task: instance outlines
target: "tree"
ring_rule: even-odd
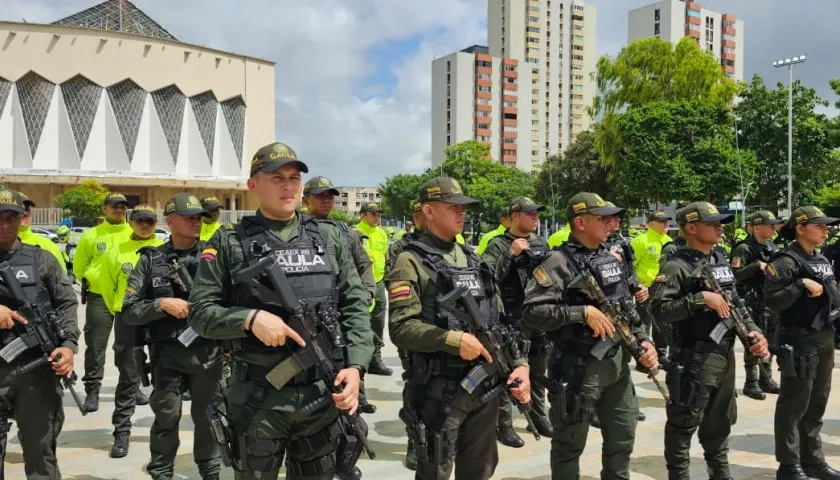
[[[86,221],[93,221],[101,215],[103,202],[109,191],[95,180],[86,180],[69,190],[55,197],[55,204],[66,211],[69,211],[70,216],[75,216]]]
[[[350,215],[346,212],[341,210],[332,210],[328,217],[331,221],[332,220],[345,223],[349,226],[352,226],[359,222],[359,217]]]
[[[830,130],[829,134],[831,143],[833,148],[840,148],[840,113],[838,116],[831,121],[829,126]],[[840,79],[832,79],[830,82],[830,86],[836,95],[840,96]],[[835,108],[840,109],[840,99],[837,99],[834,104]]]
[[[773,89],[768,89],[761,77],[756,75],[741,95],[741,100],[734,109],[737,119],[738,139],[740,147],[754,151],[761,162],[754,189],[759,204],[765,208],[775,209],[786,202],[787,190],[788,136],[788,87],[780,83]],[[793,205],[810,200],[816,192],[827,184],[826,172],[830,170],[833,157],[829,134],[829,120],[825,115],[816,113],[815,109],[818,105],[827,106],[827,102],[819,97],[815,89],[807,88],[797,80],[793,86],[794,135],[793,140]]]
[[[569,199],[577,193],[583,191],[597,193],[604,198],[612,198],[612,187],[606,170],[602,165],[600,156],[595,147],[595,137],[593,131],[579,133],[576,139],[564,153],[552,156],[544,163],[541,170],[534,180],[535,200],[547,206],[546,213],[550,216],[553,209],[557,209],[561,218],[565,218],[565,207]]]
[[[431,176],[426,173],[417,175],[415,174],[399,174],[393,177],[387,177],[384,183],[380,184],[379,191],[382,197],[382,208],[385,214],[391,218],[411,218],[412,212],[411,207],[411,203],[416,200],[418,196],[419,189]]]
[[[667,203],[673,200],[704,200],[717,204],[728,200],[741,191],[741,174],[745,184],[753,179],[758,164],[751,152],[735,149],[731,115],[726,104],[712,101],[664,102],[659,101],[632,109],[621,116],[618,126],[626,147],[619,154],[614,186],[618,203],[623,206],[645,208],[649,202]]]
[[[595,74],[597,88],[600,93],[594,100],[589,114],[594,118],[601,118],[596,128],[596,147],[609,171],[613,172],[616,167],[623,141],[618,128],[618,122],[622,112],[655,101],[677,101],[710,100],[729,104],[738,90],[738,85],[726,77],[718,60],[710,53],[701,50],[695,40],[685,37],[675,45],[657,38],[640,39],[623,48],[615,58],[605,55],[599,59]]]

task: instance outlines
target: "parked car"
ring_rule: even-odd
[[[158,239],[164,242],[166,242],[168,239],[170,235],[170,231],[166,228],[162,227],[156,227],[155,230],[155,234]]]
[[[54,242],[54,243],[58,243],[58,238],[55,232],[55,229],[51,229],[38,227],[32,227],[32,232],[45,237]]]
[[[75,227],[71,227],[70,232],[70,236],[69,243],[77,245],[81,236],[89,227],[81,227],[77,226]]]

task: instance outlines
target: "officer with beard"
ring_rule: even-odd
[[[827,403],[830,395],[832,374],[834,366],[834,319],[838,318],[837,285],[830,263],[815,249],[827,239],[827,226],[840,223],[840,219],[828,217],[816,206],[803,206],[794,210],[780,235],[793,242],[775,256],[765,268],[764,296],[768,307],[779,315],[780,321],[776,337],[779,348],[778,361],[781,372],[781,388],[775,410],[775,454],[779,465],[776,478],[780,480],[805,480],[810,477],[825,480],[840,480],[840,473],[826,463],[820,435]]]
[[[225,350],[230,351],[235,365],[227,389],[227,414],[232,426],[235,478],[239,480],[276,479],[285,459],[286,477],[321,480],[361,478],[361,472],[353,465],[362,449],[349,448],[339,414],[341,409],[353,414],[357,411],[360,379],[372,357],[374,346],[368,311],[368,298],[340,229],[296,212],[302,191],[301,175],[309,170],[292,149],[281,143],[273,143],[258,150],[252,159],[248,189],[259,201],[259,210],[233,226],[224,225],[204,248],[190,303],[189,323],[203,337],[225,341]],[[269,255],[283,268],[287,284],[307,312],[303,319],[316,336],[304,339],[296,329],[303,328],[293,314],[298,305],[283,305],[277,295],[261,293],[274,287],[265,277],[266,271],[248,273],[248,269]],[[295,354],[311,357],[311,341],[317,341],[339,369],[334,384],[343,386],[341,393],[332,393],[332,386],[324,385],[317,365],[298,363]],[[348,469],[336,473],[337,461]],[[336,321],[339,328],[327,329]]]
[[[694,202],[678,211],[677,221],[685,234],[686,246],[678,250],[662,267],[651,288],[651,309],[656,321],[674,325],[674,337],[666,383],[670,391],[671,403],[666,406],[667,421],[665,428],[665,459],[670,480],[689,480],[689,472],[691,440],[696,430],[703,449],[710,478],[716,480],[731,479],[728,460],[728,437],[737,416],[735,385],[734,331],[730,329],[718,344],[709,337],[714,329],[731,314],[725,297],[705,289],[698,278],[700,270],[708,264],[723,289],[734,293],[736,281],[727,259],[715,246],[721,240],[722,224],[733,221],[733,215],[719,213],[715,206],[707,202]],[[750,349],[751,353],[762,358],[768,357],[767,341],[751,319],[747,325],[748,335],[757,340]]]
[[[498,461],[498,448],[493,434],[498,413],[498,394],[484,394],[507,386],[520,403],[530,403],[530,384],[526,360],[520,357],[512,361],[514,369],[506,379],[493,374],[470,392],[461,383],[473,368],[493,359],[473,333],[474,329],[455,312],[464,312],[466,296],[474,300],[489,328],[505,329],[499,322],[499,304],[498,291],[489,268],[471,249],[456,242],[456,235],[463,230],[465,207],[478,202],[464,195],[457,181],[448,177],[435,177],[420,187],[419,197],[426,220],[426,230],[420,239],[407,245],[396,261],[386,280],[390,299],[390,336],[395,346],[408,351],[410,370],[407,377],[405,397],[408,405],[399,412],[417,446],[417,480],[449,479],[454,468],[457,478],[487,480],[492,476]],[[508,332],[503,347],[517,349],[518,339],[516,332]],[[444,303],[446,295],[465,288],[460,297]]]
[[[527,197],[516,197],[507,208],[510,213],[509,227],[503,235],[493,238],[489,243],[482,257],[490,268],[499,286],[504,309],[502,321],[531,341],[528,357],[531,374],[544,375],[548,366],[549,350],[549,343],[544,333],[540,331],[532,331],[522,326],[522,306],[525,299],[525,286],[533,271],[548,252],[548,245],[543,237],[535,235],[539,222],[538,213],[546,208]],[[524,441],[512,428],[512,406],[507,396],[501,396],[497,428],[497,440],[503,445],[514,448],[524,447]],[[534,385],[532,380],[532,417],[539,434],[550,438],[552,432],[551,425],[547,418],[545,406],[545,388]]]
[[[219,451],[211,433],[206,411],[208,405],[219,405],[223,403],[221,384],[222,373],[221,350],[218,344],[197,336],[186,322],[190,309],[188,304],[189,288],[198,266],[198,259],[204,244],[199,239],[203,217],[209,215],[195,196],[180,192],[166,201],[164,212],[171,235],[169,241],[158,247],[142,247],[140,257],[127,282],[122,318],[129,325],[137,326],[137,336],[141,343],[149,346],[150,360],[153,371],[154,387],[149,403],[155,417],[150,433],[149,445],[152,458],[146,469],[153,479],[169,479],[173,477],[175,460],[179,444],[179,426],[184,391],[191,391],[191,417],[194,424],[194,458],[203,480],[218,480],[221,466]],[[175,270],[176,265],[185,268],[180,273]]]
[[[554,345],[556,353],[550,366],[552,377],[567,386],[551,393],[551,420],[553,428],[551,455],[552,478],[558,480],[580,478],[580,458],[585,448],[592,415],[596,414],[600,417],[603,440],[602,455],[602,478],[629,479],[629,464],[634,445],[639,407],[628,364],[630,355],[622,345],[613,345],[600,361],[591,352],[598,342],[613,338],[615,326],[576,282],[583,271],[588,272],[595,278],[607,299],[622,305],[633,304],[624,267],[605,243],[609,236],[609,217],[620,214],[624,209],[609,206],[599,195],[583,191],[571,197],[566,211],[570,227],[570,239],[551,252],[535,270],[526,287],[523,321],[525,327],[546,333]],[[637,320],[629,327],[645,351],[640,360],[646,368],[655,369],[658,365],[655,347],[649,340],[641,322]]]

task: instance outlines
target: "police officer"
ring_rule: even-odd
[[[629,479],[629,463],[634,444],[639,407],[628,365],[630,356],[624,347],[615,344],[600,361],[590,353],[598,341],[613,338],[614,324],[580,288],[574,281],[584,269],[592,274],[609,300],[632,305],[632,299],[624,269],[616,256],[611,253],[605,242],[609,236],[608,217],[620,214],[624,209],[609,206],[595,193],[581,192],[570,198],[566,211],[571,234],[567,242],[551,252],[535,270],[526,287],[523,322],[528,329],[546,332],[557,352],[550,366],[552,377],[567,385],[565,389],[549,394],[552,405],[550,412],[553,429],[551,452],[552,478],[556,480],[579,478],[580,467],[579,462],[585,447],[591,418],[596,412],[600,418],[604,441],[602,459],[602,478]],[[658,367],[656,351],[646,334],[640,321],[636,319],[631,326],[632,332],[645,350],[640,362],[647,368],[654,369]]]
[[[407,244],[420,238],[425,229],[425,218],[422,212],[422,204],[418,201],[414,201],[412,207],[412,216],[415,227],[412,231],[407,233],[397,240],[389,245],[386,263],[386,273],[391,270],[398,256],[404,249]]]
[[[339,409],[352,412],[357,410],[360,378],[373,355],[373,339],[367,309],[367,296],[340,229],[295,212],[301,197],[301,174],[309,171],[291,148],[279,142],[262,147],[253,157],[248,188],[261,202],[256,215],[243,218],[236,226],[223,226],[211,240],[204,252],[191,299],[190,324],[201,336],[225,340],[235,362],[227,393],[228,414],[236,436],[234,443],[243,442],[249,449],[238,454],[234,466],[237,479],[275,479],[286,457],[286,478],[333,479],[337,460],[349,453],[358,456],[358,451],[347,452],[344,442],[337,438]],[[277,297],[264,295],[246,278],[239,278],[240,273],[266,255],[275,255],[295,295],[315,311],[313,321],[318,340],[333,346],[327,353],[337,360],[339,370],[336,382],[344,385],[343,392],[327,397],[331,391],[320,379],[317,368],[292,369],[291,354],[302,352],[312,340],[302,338],[290,306],[281,304]],[[332,319],[336,311],[340,312],[339,345],[328,339],[324,322]],[[277,388],[265,376],[276,368],[290,380]],[[361,473],[354,466],[352,471],[338,472],[346,479],[361,478]],[[330,397],[332,402],[319,401]]]
[[[219,221],[222,209],[219,200],[214,196],[206,196],[201,198],[202,207],[209,213],[209,217],[203,217],[202,222],[200,240],[204,242],[208,241],[221,225],[220,221]]]
[[[34,233],[31,228],[32,214],[31,209],[36,206],[35,202],[30,199],[22,192],[18,192],[23,200],[25,211],[21,224],[21,229],[18,236],[22,243],[39,247],[53,255],[57,260],[64,271],[66,271],[66,265],[61,251],[56,243],[41,235]]]
[[[549,343],[544,332],[522,328],[522,307],[525,297],[525,286],[532,272],[548,252],[548,246],[544,238],[534,234],[539,224],[538,213],[546,208],[527,197],[515,197],[506,209],[510,212],[509,227],[504,234],[492,239],[482,257],[490,268],[499,287],[504,309],[502,321],[531,341],[528,357],[531,374],[544,375],[548,366],[549,350]],[[499,411],[496,438],[501,444],[514,448],[524,447],[524,441],[512,428],[512,407],[507,395],[499,397]],[[551,438],[552,429],[546,415],[545,402],[545,389],[532,383],[532,417],[539,434]]]
[[[360,222],[354,227],[368,238],[363,244],[373,264],[373,273],[376,284],[376,293],[374,307],[370,316],[376,346],[368,373],[376,375],[390,376],[394,371],[385,365],[381,357],[381,349],[384,345],[383,338],[387,304],[384,280],[387,253],[390,239],[386,231],[379,226],[381,210],[379,204],[371,202],[362,205],[360,211]]]
[[[415,232],[415,227],[413,221],[406,221],[404,228],[397,233],[395,237],[396,241],[402,239],[406,234],[410,234]]]
[[[504,234],[510,225],[510,215],[506,207],[499,213],[499,226],[495,229],[482,235],[475,252],[479,255],[483,255],[491,239]]]
[[[105,216],[102,222],[84,232],[79,241],[74,255],[73,268],[75,276],[83,285],[83,298],[86,298],[86,318],[83,330],[86,345],[84,367],[85,373],[82,379],[87,396],[84,405],[87,412],[96,412],[99,408],[99,394],[104,373],[107,346],[114,319],[102,298],[100,282],[100,262],[104,255],[114,245],[114,239],[130,233],[132,228],[124,221],[128,203],[126,198],[122,193],[112,192],[105,197],[102,209]]]
[[[157,211],[148,205],[143,204],[135,206],[132,210],[129,223],[133,233],[122,239],[108,251],[102,260],[100,281],[101,280],[102,296],[111,314],[115,316],[114,325],[114,363],[120,373],[114,396],[114,411],[112,417],[114,428],[114,442],[109,454],[113,458],[122,458],[128,454],[131,425],[131,417],[134,413],[136,405],[147,405],[150,399],[139,389],[141,365],[137,365],[137,356],[143,356],[143,347],[136,347],[136,329],[125,322],[122,312],[125,294],[128,284],[128,278],[140,256],[139,250],[145,247],[154,247],[164,244],[155,234],[155,228],[157,224]]]
[[[367,292],[369,305],[373,303],[376,292],[376,283],[373,276],[373,265],[362,244],[362,239],[368,238],[355,228],[352,232],[344,222],[330,221],[328,217],[334,206],[335,197],[341,194],[327,177],[317,176],[307,181],[303,188],[303,202],[307,209],[308,214],[313,216],[320,222],[328,223],[342,230],[343,237],[352,256],[353,262]],[[364,378],[360,385],[359,402],[361,412],[371,414],[376,412],[376,406],[367,401],[364,389]]]
[[[735,246],[731,258],[731,264],[735,277],[738,292],[750,309],[753,320],[768,338],[774,338],[777,320],[776,316],[765,305],[763,289],[766,266],[772,255],[779,249],[770,240],[774,231],[774,226],[782,222],[772,212],[761,210],[750,215],[747,220],[750,235]],[[755,356],[745,352],[744,361],[746,376],[743,392],[746,396],[758,400],[765,400],[766,393],[779,394],[779,387],[772,378],[772,357],[764,365],[759,365]]]
[[[827,226],[840,223],[839,219],[826,216],[820,209],[813,206],[803,206],[794,210],[780,235],[794,241],[784,250],[778,253],[765,268],[764,296],[768,307],[779,315],[780,321],[776,337],[780,350],[778,360],[781,373],[781,389],[775,410],[775,454],[779,465],[776,478],[780,480],[840,479],[840,473],[826,463],[820,436],[825,411],[830,394],[832,373],[834,366],[834,330],[833,321],[838,315],[836,280],[828,261],[815,250],[827,238]]]
[[[525,405],[530,402],[530,385],[526,359],[518,357],[512,362],[515,368],[507,379],[492,375],[470,393],[459,384],[474,367],[492,359],[490,354],[472,333],[473,329],[440,300],[462,286],[468,289],[462,296],[471,295],[490,327],[499,327],[498,292],[489,269],[470,248],[457,244],[454,237],[463,230],[466,206],[478,202],[464,195],[457,181],[448,177],[435,177],[420,187],[419,198],[427,222],[426,230],[420,239],[407,245],[387,277],[390,304],[389,331],[395,346],[408,351],[410,367],[405,394],[409,407],[402,410],[400,415],[412,433],[418,447],[417,480],[449,479],[454,467],[458,478],[486,480],[492,476],[498,461],[498,449],[493,433],[498,413],[498,395],[485,394],[501,381],[507,383],[516,399]],[[519,335],[511,331],[505,341],[505,348],[516,350]],[[451,308],[462,312],[463,300],[456,298]]]
[[[77,303],[76,295],[68,278],[54,257],[38,248],[21,244],[17,237],[25,210],[22,197],[18,192],[4,189],[0,191],[0,268],[10,267],[22,287],[27,300],[33,304],[45,322],[57,321],[64,338],[53,338],[60,346],[51,351],[43,351],[38,347],[28,349],[10,362],[0,362],[0,477],[4,477],[2,463],[5,455],[9,421],[13,416],[18,428],[27,478],[52,479],[61,478],[56,456],[57,438],[65,421],[59,377],[73,376],[74,356],[78,346]],[[0,287],[0,340],[5,346],[18,336],[18,327],[37,319],[24,317],[17,311],[20,305],[4,282]],[[48,356],[49,363],[20,374],[20,368],[43,356]],[[55,312],[55,318],[48,314]]]
[[[149,345],[154,385],[149,404],[155,416],[150,435],[150,450],[152,458],[146,469],[153,479],[172,479],[178,446],[183,392],[189,390],[191,394],[191,417],[194,424],[194,458],[203,480],[218,480],[221,466],[219,450],[211,432],[206,410],[209,405],[222,405],[221,378],[222,374],[221,349],[217,343],[199,337],[187,326],[189,285],[197,269],[204,242],[200,241],[202,218],[209,215],[195,196],[187,193],[179,193],[167,200],[164,209],[167,225],[171,232],[169,240],[161,247],[144,247],[127,283],[122,317],[127,324],[139,327],[137,336],[141,343]]]
[[[694,202],[681,209],[676,218],[686,237],[686,247],[680,248],[664,265],[655,279],[651,293],[651,308],[657,322],[674,324],[674,341],[669,359],[671,366],[666,378],[672,402],[666,406],[667,421],[665,428],[665,459],[670,480],[688,480],[691,438],[698,429],[710,478],[716,480],[731,478],[728,460],[728,438],[737,414],[735,386],[734,330],[728,331],[718,345],[709,337],[717,325],[731,314],[725,297],[701,288],[698,277],[700,270],[708,264],[722,288],[735,292],[735,279],[728,262],[714,247],[721,239],[722,224],[733,221],[733,215],[719,213],[715,206],[706,202]],[[745,327],[758,342],[749,349],[753,354],[763,358],[769,355],[765,338],[751,319]]]
[[[548,243],[549,247],[553,249],[565,243],[568,239],[570,235],[571,231],[571,226],[567,221],[567,224],[562,228],[548,237]]]

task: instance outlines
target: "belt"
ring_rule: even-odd
[[[266,385],[271,385],[265,377],[274,367],[268,367],[240,361],[236,361],[234,367],[233,372],[238,376],[248,381]],[[320,378],[312,368],[303,372],[307,375],[300,374],[292,378],[285,386],[296,386],[312,384],[320,380]]]

